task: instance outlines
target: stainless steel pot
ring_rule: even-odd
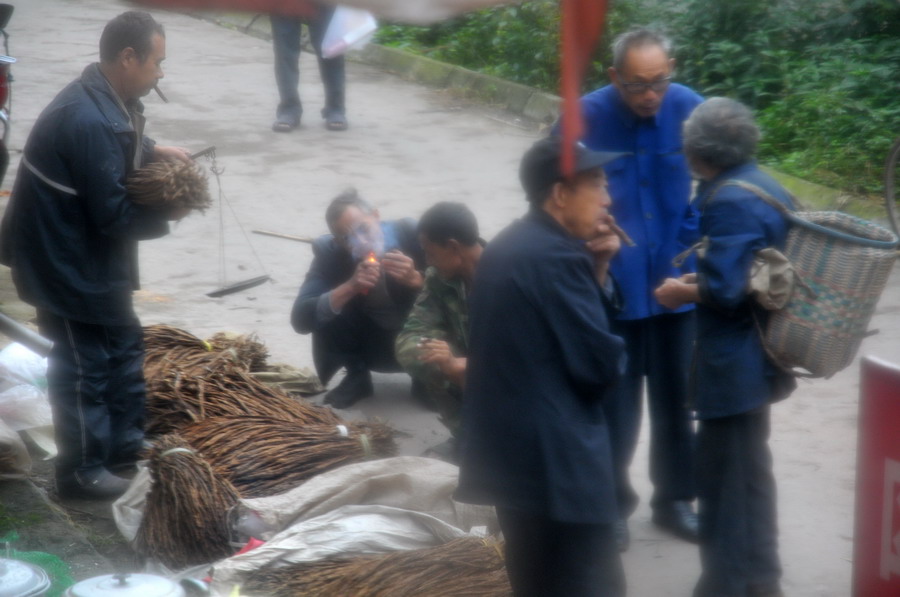
[[[51,582],[46,572],[42,569],[29,563],[13,559],[0,558],[0,597],[40,597],[46,594],[47,589],[51,587]]]
[[[100,576],[88,579],[75,584],[63,593],[63,597],[188,597],[183,588],[177,583],[166,578],[150,574],[136,573],[132,574],[116,574]]]

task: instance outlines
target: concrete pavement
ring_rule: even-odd
[[[135,300],[143,322],[175,325],[203,337],[224,329],[256,334],[268,345],[273,359],[297,366],[311,366],[309,338],[296,335],[287,323],[291,305],[311,256],[308,245],[252,234],[253,228],[311,237],[325,232],[324,209],[332,196],[351,185],[379,207],[384,218],[417,216],[437,200],[464,201],[474,210],[488,239],[526,209],[517,179],[517,162],[538,133],[502,123],[506,116],[496,109],[411,83],[366,65],[348,63],[348,132],[326,132],[318,114],[324,99],[313,55],[301,57],[301,93],[305,108],[302,128],[288,135],[270,132],[277,97],[268,42],[185,15],[154,12],[167,29],[166,78],[159,84],[171,102],[164,105],[154,94],[146,98],[148,133],[161,143],[182,145],[197,150],[215,144],[224,200],[204,215],[192,215],[176,226],[169,237],[141,245],[142,288]],[[804,383],[791,399],[773,409],[773,445],[779,489],[786,594],[796,597],[838,597],[850,594],[858,369],[855,365],[831,379]],[[105,21],[127,8],[126,3],[102,0],[30,0],[18,3],[10,25],[12,55],[16,55],[12,147],[20,149],[38,112],[96,56],[97,41]],[[643,436],[633,469],[634,482],[644,502],[632,519],[633,547],[624,557],[632,597],[688,596],[700,570],[696,548],[657,531],[649,522],[646,440]],[[403,432],[401,454],[418,454],[447,435],[434,416],[411,400],[405,375],[377,375],[375,396],[345,414],[352,417],[381,416]],[[861,353],[897,360],[900,355],[900,278],[895,272],[872,326],[882,333],[866,340]],[[273,283],[215,300],[204,295],[217,287],[264,273],[272,275]],[[14,153],[5,187],[11,186],[19,156]]]

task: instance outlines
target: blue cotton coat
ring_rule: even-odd
[[[750,191],[726,182],[730,180],[742,180],[758,186],[793,210],[790,195],[771,177],[758,169],[755,163],[749,163],[724,172],[699,187],[695,207],[701,211],[700,234],[706,245],[705,255],[698,260],[698,281],[701,298],[697,308],[697,338],[691,387],[693,409],[698,419],[710,419],[745,413],[786,395],[795,385],[770,362],[764,351],[753,313],[764,330],[769,313],[754,304],[748,292],[748,279],[755,253],[768,246],[783,250],[788,230],[788,221],[778,210]]]
[[[581,103],[586,125],[584,144],[593,150],[621,152],[625,155],[605,165],[609,193],[613,201],[610,211],[618,223],[635,241],[635,246],[623,246],[609,266],[624,296],[624,307],[618,319],[635,320],[671,312],[656,301],[652,291],[665,279],[694,271],[693,259],[676,268],[671,259],[688,247],[686,243],[697,231],[697,214],[686,208],[690,203],[691,178],[682,149],[682,124],[703,98],[687,87],[674,83],[669,86],[658,112],[653,118],[641,119],[629,109],[614,86],[608,85],[584,96]],[[685,305],[675,311],[687,311],[694,307]]]
[[[511,224],[487,245],[479,264],[470,299],[470,347],[463,410],[462,455],[457,499],[465,502],[496,505],[571,523],[610,523],[617,519],[608,432],[600,401],[620,376],[624,360],[623,341],[610,333],[605,297],[595,278],[593,262],[582,241],[570,237],[559,224],[542,211],[532,210],[526,217]]]
[[[161,212],[134,204],[126,195],[125,182],[134,165],[133,161],[138,142],[144,144],[144,162],[152,155],[152,141],[145,137],[140,139],[96,63],[86,67],[81,77],[64,88],[39,116],[28,139],[0,233],[0,262],[10,266],[19,295],[24,301],[62,317],[91,324],[118,325],[134,323],[131,293],[138,286],[137,241],[159,237],[169,232],[168,223]]]

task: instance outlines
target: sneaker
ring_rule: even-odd
[[[372,396],[374,392],[371,375],[366,369],[362,371],[349,372],[339,384],[332,390],[327,393],[324,399],[324,404],[330,405],[335,408],[342,409],[348,408],[360,400],[364,398]]]
[[[124,494],[130,485],[130,481],[112,474],[106,468],[100,468],[99,472],[89,475],[74,473],[66,479],[57,479],[57,491],[60,498],[67,499],[94,499],[103,500],[116,498]]]

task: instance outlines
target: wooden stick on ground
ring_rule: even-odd
[[[311,244],[315,241],[312,237],[298,236],[275,232],[262,230],[252,230],[253,233],[263,235],[290,240],[302,242],[309,244]]]

